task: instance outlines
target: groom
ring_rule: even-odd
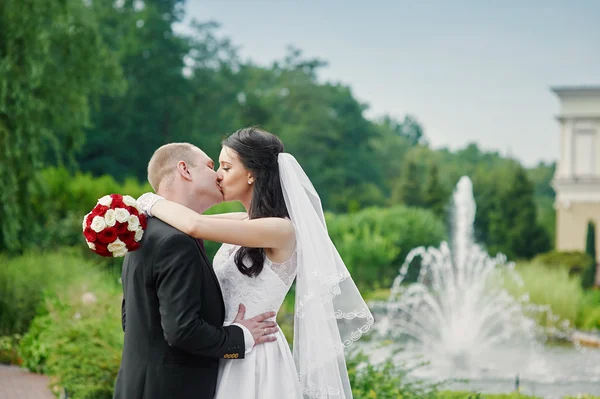
[[[114,399],[212,399],[215,393],[219,359],[241,359],[256,345],[276,340],[272,333],[277,331],[275,323],[266,320],[275,316],[273,311],[243,321],[245,311],[242,304],[234,324],[222,328],[224,317],[224,305],[219,283],[204,250],[202,241],[191,237],[155,218],[150,218],[139,249],[126,255],[123,265],[122,278],[124,297],[122,305],[122,326],[125,333],[122,360],[116,383]],[[223,197],[217,184],[217,177],[212,160],[198,148],[188,143],[171,143],[161,147],[155,152],[148,165],[148,179],[154,190],[163,197],[186,206],[199,213],[222,201]]]

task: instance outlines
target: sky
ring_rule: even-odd
[[[560,113],[560,102],[550,87],[600,85],[600,0],[507,0],[501,1],[457,0],[186,0],[186,20],[215,21],[221,24],[219,33],[230,38],[244,60],[267,66],[285,56],[287,46],[292,45],[302,50],[305,57],[323,59],[329,63],[318,76],[321,81],[339,82],[350,87],[356,99],[370,106],[364,115],[372,120],[386,114],[401,120],[407,114],[414,115],[422,124],[432,148],[446,147],[455,150],[475,141],[482,149],[514,157],[528,166],[556,160],[559,153],[559,125],[555,117]]]

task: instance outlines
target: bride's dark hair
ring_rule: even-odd
[[[251,201],[248,213],[250,219],[255,219],[269,217],[289,217],[281,186],[278,161],[278,154],[284,152],[284,145],[278,137],[266,131],[253,127],[237,130],[222,142],[222,146],[230,148],[236,152],[245,168],[254,175],[254,184]],[[264,248],[256,248],[242,247],[236,253],[235,262],[240,272],[247,276],[254,277],[258,276],[262,271],[265,259]],[[244,259],[250,260],[250,267],[243,263]]]

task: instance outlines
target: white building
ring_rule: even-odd
[[[556,245],[558,250],[585,250],[587,227],[588,221],[593,221],[600,227],[600,86],[588,86],[584,87],[555,87],[551,90],[560,98],[561,110],[557,118],[560,124],[560,155],[553,183],[556,194],[555,206],[557,214]],[[597,260],[600,261],[600,231],[596,231]]]

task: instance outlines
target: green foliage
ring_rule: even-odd
[[[586,259],[587,255],[582,253],[567,253],[557,253],[553,258],[554,252],[537,257],[535,262],[517,264],[516,270],[524,282],[521,287],[509,278],[504,278],[505,287],[513,296],[518,298],[525,293],[529,293],[529,300],[536,305],[548,305],[554,315],[558,316],[562,320],[568,320],[571,326],[585,330],[600,329],[600,291],[596,290],[584,291],[581,287],[579,276],[570,273],[568,267],[556,267],[566,264],[559,261],[566,259]],[[554,325],[541,314],[538,323],[545,325]],[[540,263],[545,259],[557,261],[560,263],[549,264]],[[586,256],[581,258],[581,254]]]
[[[356,282],[361,289],[383,287],[388,288],[391,284],[409,251],[418,246],[436,246],[446,238],[445,226],[431,211],[401,206],[385,209],[377,208],[369,208],[357,213],[342,215],[327,214],[326,217],[330,236]],[[411,271],[419,272],[411,267]]]
[[[124,94],[103,96],[91,116],[93,124],[87,131],[85,144],[77,155],[77,160],[84,171],[90,171],[95,175],[109,174],[120,181],[127,177],[135,177],[140,180],[145,179],[147,163],[154,151],[162,144],[175,141],[195,141],[200,133],[187,124],[188,115],[198,111],[193,105],[192,91],[188,81],[181,71],[185,68],[184,58],[192,49],[188,38],[174,33],[172,26],[183,17],[178,1],[146,1],[143,8],[136,7],[133,1],[127,1],[120,7],[113,6],[114,2],[93,1],[92,9],[99,21],[99,34],[110,46],[111,52],[117,56],[127,82],[127,89]]]
[[[581,282],[583,289],[589,289],[594,287],[596,279],[597,268],[596,251],[596,246],[595,231],[596,227],[594,222],[588,222],[586,241],[586,252],[589,256],[591,260],[585,269],[582,275]]]
[[[543,399],[536,396],[530,396],[518,393],[498,394],[487,394],[471,392],[463,391],[443,391],[437,394],[437,399]]]
[[[112,176],[106,175],[94,178],[90,173],[75,172],[71,173],[64,168],[52,167],[40,171],[37,175],[41,183],[30,197],[31,209],[35,222],[31,225],[30,236],[23,246],[27,248],[50,249],[59,246],[78,246],[85,244],[81,230],[82,217],[95,206],[99,197],[114,193],[125,194],[137,197],[144,193],[152,190],[148,183],[142,184],[131,178],[126,179],[123,183],[118,183]]]
[[[394,189],[392,196],[392,202],[395,204],[403,204],[407,206],[419,207],[424,205],[417,163],[411,158],[407,158],[402,174]]]
[[[592,261],[589,255],[584,252],[576,251],[557,251],[552,251],[537,255],[532,261],[534,263],[538,263],[552,268],[556,268],[560,267],[565,268],[569,271],[569,274],[580,274]]]
[[[536,195],[535,200],[537,212],[538,223],[543,230],[546,231],[550,239],[551,244],[550,247],[553,248],[555,247],[556,232],[556,211],[554,207],[554,199],[550,197]]]
[[[437,385],[427,384],[420,381],[415,381],[408,376],[412,370],[407,368],[403,365],[397,365],[391,359],[379,365],[375,365],[368,363],[368,357],[361,353],[357,353],[347,359],[347,365],[353,397],[357,399],[395,399],[399,398],[414,399],[436,399]]]
[[[80,274],[82,260],[76,251],[67,250],[52,253],[30,252],[18,257],[11,258],[0,255],[0,313],[0,336],[18,333],[24,333],[28,328],[31,322],[42,303],[44,292],[53,292],[68,284],[76,276]]]
[[[434,163],[429,166],[428,171],[428,175],[425,186],[423,190],[423,205],[427,208],[432,210],[434,214],[442,220],[446,220],[446,212],[448,208],[450,199],[450,194],[440,182],[439,177],[438,166]]]
[[[108,49],[98,32],[98,26],[95,14],[79,0],[66,0],[58,2],[51,0],[4,0],[0,11],[0,138],[0,203],[0,250],[22,251],[22,243],[29,239],[32,216],[32,207],[28,200],[36,186],[35,175],[42,167],[49,154],[59,162],[70,157],[83,140],[83,128],[89,124],[90,103],[103,93],[115,92],[120,88],[121,72],[112,53]]]
[[[554,199],[555,193],[551,185],[552,180],[553,180],[556,168],[556,163],[554,162],[548,164],[541,162],[533,168],[529,169],[527,172],[529,180],[534,183],[536,197]]]
[[[81,261],[77,277],[60,291],[45,295],[44,308],[34,320],[30,329],[21,340],[19,351],[24,366],[31,370],[52,376],[53,386],[67,391],[69,397],[93,399],[112,398],[114,383],[120,365],[123,335],[120,325],[120,294],[121,290],[114,277],[94,269],[93,265]]]
[[[585,330],[600,330],[600,290],[585,290],[580,301],[576,324],[578,328]]]
[[[538,224],[537,211],[534,199],[533,187],[521,165],[517,163],[512,163],[505,168],[492,171],[478,170],[474,177],[474,189],[477,206],[477,212],[475,224],[479,240],[485,244],[491,254],[502,252],[512,259],[529,259],[539,253],[548,251],[550,247],[550,238],[547,231]]]
[[[21,338],[21,334],[14,334],[9,336],[0,336],[0,364],[12,364],[19,365],[21,364],[21,360],[18,355],[18,349]]]
[[[569,320],[571,325],[575,325],[578,318],[579,308],[583,293],[580,287],[580,279],[576,276],[570,276],[568,270],[561,268],[550,268],[545,265],[536,263],[518,263],[516,270],[523,281],[523,285],[519,286],[510,278],[505,278],[505,288],[515,297],[519,297],[528,292],[530,302],[539,305],[548,305],[554,315],[558,316],[563,320]],[[547,325],[553,321],[545,319],[545,315],[540,315],[539,324]]]

